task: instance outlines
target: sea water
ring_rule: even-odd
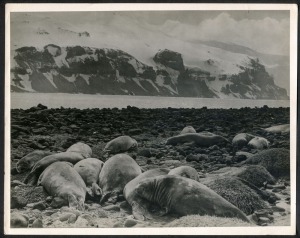
[[[11,93],[10,98],[10,108],[15,109],[19,108],[23,109],[27,109],[31,107],[36,106],[40,103],[50,108],[58,108],[62,107],[67,108],[77,108],[81,109],[94,108],[126,108],[128,105],[140,108],[165,108],[169,107],[176,108],[200,108],[204,107],[211,108],[237,108],[248,107],[252,108],[257,107],[262,107],[266,105],[269,107],[290,107],[290,100],[261,100],[239,99],[226,99],[204,98],[180,97],[141,96],[115,95],[101,95],[79,94],[53,93]]]

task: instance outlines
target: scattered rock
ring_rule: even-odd
[[[124,224],[125,227],[132,227],[136,225],[137,223],[137,221],[132,219],[127,219]]]
[[[35,209],[37,209],[41,211],[46,209],[47,206],[46,205],[43,201],[39,201],[41,202],[34,203],[32,208]]]
[[[71,214],[68,219],[68,223],[72,223],[71,224],[76,222],[77,218],[78,217],[74,214]]]
[[[22,208],[26,206],[27,204],[27,200],[25,198],[14,195],[14,196],[11,197],[11,207],[12,209],[17,208]]]
[[[59,218],[60,221],[62,222],[67,221],[70,217],[70,216],[75,214],[68,212],[70,213],[63,213]]]
[[[82,227],[87,227],[89,223],[87,220],[80,216],[79,216],[76,221],[74,225],[76,225],[74,226],[79,228]]]
[[[123,224],[120,222],[116,222],[113,226],[113,228],[118,228],[123,227]]]
[[[12,213],[11,215],[10,222],[11,228],[24,228],[28,227],[29,222],[29,218],[26,216],[22,214],[18,213]]]
[[[32,223],[32,228],[43,228],[43,223],[41,219],[37,219],[33,221],[35,222]]]

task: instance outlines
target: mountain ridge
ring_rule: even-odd
[[[266,72],[265,68],[258,59],[248,58],[248,62],[238,65],[239,72],[234,74],[220,74],[218,62],[210,59],[204,62],[207,69],[186,66],[181,53],[166,49],[160,50],[152,57],[154,65],[148,65],[138,60],[133,56],[124,51],[115,49],[74,46],[61,47],[54,44],[47,44],[41,51],[34,47],[22,47],[15,50],[13,59],[15,63],[11,70],[11,79],[12,91],[44,92],[48,93],[52,92],[102,94],[134,95],[157,96],[177,96],[221,98],[268,99],[288,99],[286,90],[276,86],[272,77]]]

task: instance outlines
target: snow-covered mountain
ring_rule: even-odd
[[[108,21],[104,18],[96,24],[88,21],[80,24],[71,24],[67,21],[57,21],[53,18],[27,13],[18,13],[11,22],[11,91],[86,93],[176,96],[210,97],[223,98],[280,99],[288,99],[287,92],[284,84],[279,84],[278,81],[288,82],[288,78],[277,81],[275,75],[279,68],[284,68],[284,56],[273,57],[259,53],[245,47],[214,41],[185,41],[169,36],[163,29],[134,18],[119,16],[116,12],[113,18]],[[272,72],[273,76],[268,73]]]

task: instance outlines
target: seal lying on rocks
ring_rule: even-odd
[[[119,195],[122,194],[124,188],[127,183],[142,173],[141,169],[134,159],[132,159],[129,155],[123,154],[117,154],[108,159],[104,164],[99,176],[99,185],[103,192],[103,195],[101,199],[100,203],[103,203],[109,199],[109,197],[114,201],[118,199]]]
[[[260,165],[266,168],[268,172],[276,178],[284,176],[290,176],[290,152],[288,149],[280,148],[273,148],[265,150],[264,150],[254,155],[248,159],[240,163],[239,166],[241,166],[245,164],[255,164]]]
[[[166,142],[166,145],[174,145],[181,144],[189,142],[193,142],[196,146],[200,146],[207,147],[224,142],[228,142],[228,140],[221,136],[217,135],[207,135],[195,133],[185,133],[187,134],[183,134],[176,136],[168,138]]]
[[[269,146],[270,142],[266,139],[262,137],[255,137],[249,141],[248,146],[252,148],[260,150],[264,149],[269,148]]]
[[[197,133],[195,129],[191,126],[187,126],[184,128],[183,129],[180,133],[180,134],[193,133]]]
[[[233,146],[238,147],[236,148],[240,148],[248,144],[250,140],[251,140],[256,136],[246,133],[239,133],[241,134],[237,134],[233,139],[232,142]]]
[[[168,174],[171,175],[176,175],[192,179],[196,181],[199,181],[199,176],[197,170],[189,166],[181,166],[176,168],[175,168],[171,170]]]
[[[129,136],[121,136],[112,140],[107,143],[104,149],[104,151],[114,154],[121,152],[124,152],[129,150],[129,149],[137,147],[138,145],[137,141]]]
[[[26,171],[31,170],[32,168],[35,164],[37,162],[43,158],[47,156],[52,154],[52,152],[48,151],[36,150],[32,152],[21,158],[16,165],[16,169],[18,173],[22,173]]]
[[[86,158],[88,158],[92,156],[92,151],[91,147],[86,144],[82,143],[83,142],[79,142],[77,143],[76,143],[69,147],[66,151],[67,152],[76,152],[81,154]]]
[[[75,152],[63,152],[55,154],[49,155],[38,161],[34,166],[31,171],[25,179],[23,183],[27,183],[31,185],[35,185],[37,181],[39,176],[43,171],[46,168],[50,165],[55,162],[61,161],[68,162],[75,164],[81,160],[85,159],[85,157],[79,153]]]
[[[94,158],[89,158],[82,160],[75,164],[74,169],[77,171],[84,181],[87,187],[87,191],[90,196],[98,195],[99,197],[102,193],[101,190],[98,184],[100,172],[104,164],[101,160]]]
[[[283,124],[281,125],[274,126],[267,128],[262,128],[264,131],[272,133],[289,133],[290,131],[290,124]]]
[[[146,179],[142,181],[136,186],[135,191],[139,199],[144,199],[148,202],[158,204],[161,208],[165,210],[165,213],[172,213],[181,216],[196,214],[203,215],[207,215],[225,217],[236,217],[242,220],[249,222],[249,221],[245,214],[236,207],[227,201],[219,195],[204,185],[191,179],[178,176],[168,175],[164,175]],[[140,202],[139,206],[141,214],[145,214],[146,207]]]
[[[44,171],[40,176],[38,181],[38,185],[42,185],[48,193],[52,196],[61,198],[68,202],[69,207],[75,208],[79,210],[84,210],[84,204],[86,193],[86,186],[82,178],[72,166],[72,164],[64,162],[55,162],[47,167]]]
[[[155,168],[157,169],[152,169],[145,172],[141,174],[126,184],[125,188],[124,186],[123,194],[128,203],[131,205],[134,217],[139,217],[139,219],[143,219],[143,214],[140,214],[139,204],[142,203],[146,206],[152,211],[154,209],[149,207],[155,207],[150,202],[148,203],[143,199],[139,200],[139,198],[136,194],[135,189],[139,182],[143,181],[145,179],[157,176],[163,175],[167,175],[169,171],[169,169],[163,168]],[[150,216],[150,214],[146,214],[146,216]],[[146,202],[147,204],[144,203]]]

